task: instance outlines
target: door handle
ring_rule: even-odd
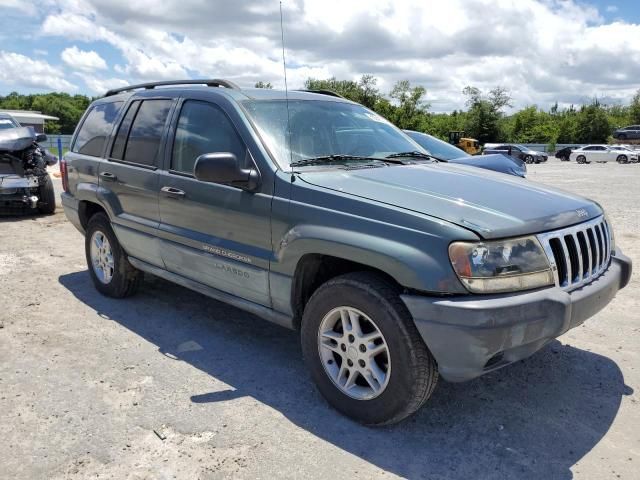
[[[101,172],[100,175],[101,178],[107,181],[113,181],[117,180],[117,176],[115,174],[108,172]]]
[[[167,196],[175,198],[181,198],[185,196],[186,195],[184,191],[173,187],[166,186],[161,188],[161,192]]]

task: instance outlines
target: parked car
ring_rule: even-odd
[[[0,112],[0,130],[8,129],[17,128],[21,127],[21,125],[18,121],[14,119],[14,117],[9,114],[4,112]]]
[[[12,119],[0,118],[0,214],[7,215],[29,213],[37,211],[46,214],[54,213],[56,205],[53,184],[51,178],[46,169],[57,162],[57,158],[37,143],[46,140],[46,134],[36,134],[32,127],[21,127],[19,123]]]
[[[626,145],[614,145],[610,147],[615,150],[622,151],[623,153],[622,155],[617,157],[616,160],[619,163],[638,163],[640,159],[640,150],[638,150]]]
[[[483,151],[484,155],[491,154],[502,153],[521,160],[528,164],[547,162],[548,157],[546,153],[533,150],[523,145],[513,144],[502,144],[489,149],[485,148]]]
[[[606,145],[589,145],[573,150],[570,156],[570,160],[575,161],[582,164],[586,163],[597,162],[605,163],[609,161],[616,161],[620,163],[634,162],[638,162],[638,152],[635,152],[625,147],[612,146]]]
[[[439,376],[454,382],[469,380],[529,356],[606,306],[629,281],[632,263],[615,244],[609,220],[597,202],[514,177],[457,164],[432,161],[409,137],[379,115],[352,101],[321,94],[260,89],[242,90],[225,80],[148,83],[114,90],[91,104],[78,125],[63,165],[63,206],[68,218],[84,236],[89,275],[98,292],[116,299],[134,294],[146,271],[300,332],[303,357],[320,392],[336,409],[361,422],[374,425],[396,423],[416,411],[432,394]]]
[[[452,145],[428,134],[409,130],[404,130],[404,132],[429,153],[439,160],[447,162],[468,165],[522,177],[526,176],[526,166],[521,160],[500,154],[492,155],[471,155]]]
[[[562,161],[569,161],[570,159],[570,155],[573,149],[577,148],[579,147],[574,147],[568,146],[570,147],[565,147],[559,150],[555,153],[555,157],[561,160]]]
[[[640,125],[633,125],[617,129],[613,133],[613,137],[617,139],[623,140],[628,139],[640,139]]]

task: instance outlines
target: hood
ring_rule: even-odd
[[[36,137],[32,127],[21,127],[19,128],[15,128],[3,130],[0,131],[0,151],[8,151],[12,152],[16,151],[20,151],[30,147],[34,142]]]
[[[538,151],[530,149],[528,149],[523,152],[523,153],[528,154],[541,156],[548,155],[544,152]]]
[[[602,214],[600,207],[595,203],[581,197],[520,178],[464,165],[438,163],[350,170],[326,170],[301,172],[299,178],[310,184],[420,213],[447,221],[474,231],[481,237],[489,239],[524,235],[552,230],[579,223]]]

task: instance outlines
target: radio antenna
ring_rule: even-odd
[[[290,158],[290,163],[293,163],[293,157],[291,141],[291,127],[289,105],[287,74],[285,52],[284,30],[283,25],[283,20],[282,1],[280,0],[279,4],[280,12],[281,39],[282,45],[282,55],[284,75],[285,89],[285,94],[287,114],[287,131],[288,143]]]

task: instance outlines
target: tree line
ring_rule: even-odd
[[[39,111],[47,115],[58,117],[59,121],[46,121],[45,126],[46,133],[61,134],[72,134],[79,120],[86,109],[93,99],[83,95],[70,95],[66,93],[31,94],[25,95],[13,92],[6,96],[0,96],[0,109],[21,110],[30,110]]]
[[[450,131],[465,131],[468,136],[478,139],[482,145],[487,142],[531,143],[547,144],[552,150],[557,143],[605,143],[612,141],[611,134],[614,129],[632,124],[640,124],[640,89],[635,95],[629,105],[604,105],[597,98],[587,104],[560,109],[557,103],[547,111],[534,106],[529,106],[509,115],[505,114],[505,109],[512,106],[512,100],[509,90],[498,86],[485,93],[474,86],[467,86],[462,92],[466,98],[466,109],[445,113],[434,113],[429,111],[430,106],[426,100],[426,89],[421,86],[413,86],[406,80],[397,82],[386,96],[376,87],[376,78],[370,75],[364,75],[358,81],[308,78],[304,87],[310,90],[331,90],[349,99],[360,103],[382,115],[401,128],[422,131],[446,140]]]
[[[450,131],[465,131],[467,136],[475,138],[481,142],[542,143],[554,148],[557,143],[605,143],[611,140],[611,133],[615,128],[633,124],[640,124],[640,89],[636,94],[629,105],[606,105],[595,99],[588,104],[560,109],[557,104],[547,111],[534,106],[528,106],[514,113],[506,114],[505,109],[512,106],[512,100],[509,90],[498,86],[486,92],[471,86],[464,88],[463,93],[466,99],[465,108],[448,113],[431,113],[425,87],[412,85],[408,80],[398,81],[386,95],[377,86],[377,79],[371,75],[364,75],[358,80],[319,79],[309,78],[305,81],[305,88],[311,90],[330,90],[372,109],[401,128],[425,132],[446,140]],[[58,117],[58,121],[46,123],[46,132],[51,133],[71,134],[84,111],[93,99],[84,95],[70,95],[66,93],[24,94],[13,92],[6,96],[0,96],[0,109],[35,110]],[[258,82],[255,86],[259,88],[273,88],[269,82]]]

